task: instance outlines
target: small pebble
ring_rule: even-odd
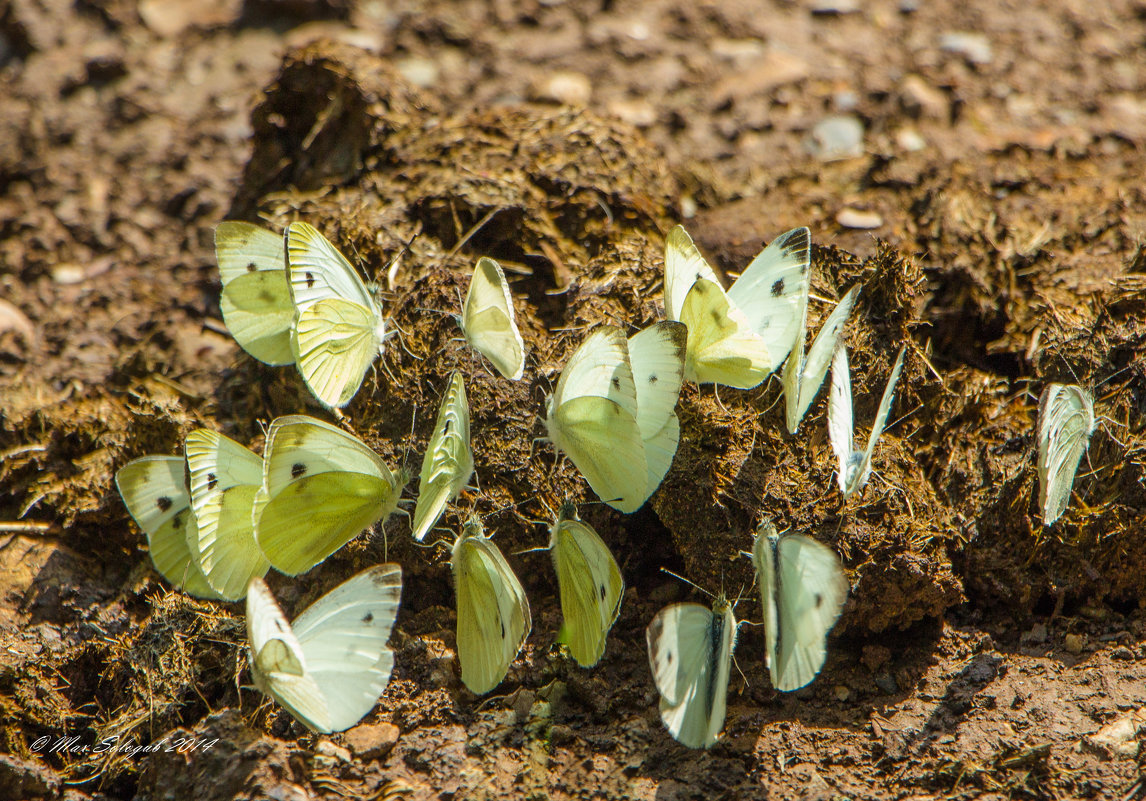
[[[836,216],[837,223],[845,228],[867,230],[878,228],[883,225],[883,219],[877,212],[857,209],[845,206]]]
[[[912,128],[903,128],[898,131],[895,136],[897,145],[903,150],[909,152],[917,152],[926,148],[926,141],[919,132]]]
[[[429,88],[437,83],[440,72],[439,64],[430,59],[418,57],[411,57],[397,61],[395,65],[402,76],[413,85],[420,88]]]
[[[589,78],[581,73],[570,71],[557,71],[533,88],[534,99],[553,102],[571,106],[584,106],[588,105],[592,92],[592,86]]]
[[[860,5],[858,0],[812,0],[810,6],[810,10],[813,15],[827,16],[828,15],[839,15],[860,12]]]
[[[899,690],[898,683],[890,673],[881,673],[875,677],[874,681],[877,687],[883,692],[889,694],[896,694]]]
[[[1086,639],[1085,635],[1071,633],[1064,636],[1064,645],[1067,651],[1074,654],[1078,654],[1082,652],[1086,644]]]
[[[837,685],[833,687],[833,694],[837,701],[841,702],[846,702],[850,696],[850,689],[843,685]]]
[[[981,34],[962,32],[943,33],[940,37],[939,45],[942,50],[963,56],[970,63],[976,65],[985,65],[990,63],[993,58],[992,48],[988,39]]]
[[[833,115],[824,118],[814,126],[809,136],[805,141],[805,148],[810,154],[823,161],[830,161],[863,156],[863,142],[864,130],[862,122],[856,117],[849,115]]]

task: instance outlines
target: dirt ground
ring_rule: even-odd
[[[1146,50],[1146,6],[1135,0],[930,4],[907,0],[774,2],[233,0],[8,0],[0,17],[0,798],[571,798],[588,799],[897,798],[1146,798],[1146,255]],[[384,309],[403,334],[347,411],[347,423],[392,464],[418,465],[448,371],[466,376],[479,485],[442,519],[447,530],[476,510],[527,584],[534,631],[502,687],[476,699],[458,680],[447,551],[415,547],[400,516],[297,580],[272,575],[271,586],[292,615],[355,571],[389,557],[406,572],[393,679],[375,711],[348,733],[314,737],[250,686],[241,605],[195,601],[165,586],[113,486],[114,470],[143,453],[175,453],[188,430],[207,425],[259,449],[267,421],[290,412],[323,416],[292,369],[265,367],[242,352],[222,327],[211,229],[223,218],[313,222],[382,285]],[[747,392],[686,387],[680,400],[681,446],[665,483],[646,508],[627,518],[597,504],[581,510],[617,553],[629,589],[602,664],[585,672],[552,644],[560,616],[547,555],[515,553],[545,543],[545,504],[593,498],[573,467],[539,442],[544,398],[586,328],[606,321],[637,327],[659,317],[664,233],[681,220],[720,269],[740,270],[765,241],[798,224],[812,228],[815,294],[826,299],[865,283],[849,337],[858,426],[868,426],[898,347],[909,347],[892,418],[863,499],[840,502],[819,399],[796,438],[786,435],[776,381]],[[709,752],[688,752],[663,731],[647,661],[643,628],[663,604],[700,595],[659,570],[667,566],[710,590],[742,591],[737,618],[760,621],[746,549],[762,512],[838,548],[852,587],[820,678],[794,695],[770,689],[760,627],[742,626],[724,738]],[[1034,430],[1038,393],[1051,380],[1092,386],[1101,417],[1064,518],[1045,530],[1038,515]],[[501,381],[459,344],[449,311],[482,253],[508,267],[530,359],[524,382]]]

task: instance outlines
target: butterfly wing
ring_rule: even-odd
[[[392,472],[375,452],[355,437],[329,424],[299,414],[275,419],[268,431],[262,484],[253,511],[258,542],[273,567],[291,576],[305,572],[380,520],[384,520],[394,511],[407,478],[404,471]]]
[[[303,222],[289,224],[286,234],[286,258],[292,295],[295,305],[300,312],[323,299],[338,298],[355,303],[371,311],[380,320],[381,316],[373,297],[353,266],[327,238],[311,225]]]
[[[803,339],[801,334],[786,363],[783,378],[783,387],[786,404],[786,421],[790,434],[795,434],[802,420],[821,387],[833,355],[838,345],[860,291],[860,286],[856,286],[847,292],[826,320],[814,340],[805,358],[803,354]],[[803,315],[806,320],[806,302]],[[805,329],[801,324],[800,331]]]
[[[441,405],[420,473],[419,493],[412,524],[413,536],[420,542],[437,521],[448,502],[457,497],[472,475],[474,466],[470,440],[469,408],[461,373],[455,372],[451,376],[449,386]]]
[[[635,512],[647,499],[647,466],[637,418],[637,396],[628,354],[628,344],[621,329],[611,326],[601,326],[594,330],[576,350],[563,371],[549,404],[546,422],[550,439],[558,449],[566,453],[602,500],[625,513]]]
[[[491,691],[503,680],[510,665],[522,647],[531,629],[531,615],[524,589],[496,545],[482,535],[480,525],[470,522],[454,545],[451,562],[457,601],[457,645],[462,681],[474,693],[479,695]]]
[[[873,454],[887,422],[894,396],[894,392],[902,370],[905,354],[905,348],[901,348],[899,352],[878,407],[863,455],[862,470],[853,491],[861,489],[866,483],[870,474]]]
[[[840,489],[846,497],[850,494],[848,490],[850,483],[849,479],[852,468],[853,420],[853,411],[849,367],[846,346],[842,341],[838,346],[833,357],[831,371],[832,371],[828,411],[828,424],[830,444],[838,462],[837,478]]]
[[[749,265],[727,293],[730,302],[742,312],[749,329],[763,339],[770,356],[770,370],[780,365],[802,333],[802,310],[806,306],[809,289],[810,233],[807,228],[796,228],[776,237]]]
[[[624,582],[615,559],[607,546],[594,529],[563,510],[551,532],[550,550],[557,574],[563,621],[559,639],[567,645],[574,658],[582,667],[592,667],[599,661],[604,651],[608,633],[619,614],[624,588]]]
[[[349,404],[361,386],[367,371],[381,351],[381,340],[376,318],[371,310],[357,303],[337,298],[327,298],[312,304],[299,313],[292,341],[299,371],[312,394],[327,408],[341,408]]]
[[[826,658],[826,637],[840,615],[848,590],[848,584],[839,557],[833,549],[811,538],[796,534],[789,534],[780,538],[775,546],[776,561],[775,604],[777,611],[777,633],[769,648],[771,654],[770,673],[774,687],[781,691],[793,691],[810,683],[820,671]]]
[[[254,577],[246,591],[246,612],[249,647],[249,661],[256,686],[265,694],[279,701],[291,715],[313,731],[328,733],[332,730],[326,699],[314,678],[308,671],[302,646],[262,578]]]
[[[636,395],[637,421],[642,439],[646,440],[657,434],[674,414],[683,378],[688,331],[684,325],[676,322],[662,321],[642,330],[628,339],[628,349]]]
[[[1077,385],[1050,384],[1040,398],[1039,415],[1039,455],[1038,462],[1041,506],[1045,527],[1053,524],[1063,513],[1069,501],[1075,475],[1082,455],[1088,446],[1095,424],[1093,401],[1089,393]]]
[[[518,381],[523,375],[525,346],[515,321],[514,309],[508,283],[499,264],[491,258],[481,257],[477,262],[464,305],[461,321],[463,331],[469,344],[489,359],[504,378]]]
[[[750,328],[747,320],[737,307],[733,305],[719,284],[702,278],[694,282],[683,303],[679,318],[688,328],[688,339],[684,377],[697,383],[715,383],[742,389],[752,388],[760,384],[777,365],[764,339]]]
[[[216,257],[223,286],[220,305],[224,321],[231,334],[244,350],[262,362],[273,365],[289,364],[293,359],[290,343],[290,330],[295,314],[285,269],[283,237],[258,226],[243,222],[225,221],[215,228]]]
[[[189,541],[196,536],[197,526],[185,480],[185,460],[179,457],[147,456],[129,462],[116,473],[116,484],[130,514],[147,538],[151,558],[156,569],[168,582],[198,598],[216,599],[220,596],[208,583],[189,548]]]
[[[682,226],[678,225],[671,230],[666,238],[665,254],[664,298],[667,319],[684,322],[681,316],[685,299],[692,287],[697,281],[704,280],[720,286],[718,278]]]
[[[262,483],[263,460],[236,442],[214,431],[199,429],[190,433],[184,441],[192,507],[198,525],[196,535],[189,537],[188,543],[210,585],[227,601],[244,598],[250,578],[265,575],[270,566],[255,540],[252,513],[255,495]]]
[[[647,470],[645,496],[646,500],[656,492],[670,468],[679,444],[680,430],[678,417],[673,413],[663,428],[655,435],[643,442]]]
[[[292,627],[303,652],[309,675],[313,678],[326,700],[331,731],[342,731],[355,725],[373,708],[389,683],[393,666],[393,653],[387,644],[398,612],[402,586],[401,568],[396,564],[381,564],[368,569],[347,580],[319,599],[295,620]]]

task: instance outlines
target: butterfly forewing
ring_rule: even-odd
[[[513,380],[521,379],[524,367],[524,344],[516,324],[513,305],[508,283],[499,264],[487,256],[478,260],[465,302],[461,319],[463,331],[470,345],[487,357],[504,377]]]

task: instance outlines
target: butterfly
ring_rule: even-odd
[[[773,240],[752,262],[727,292],[688,234],[678,224],[666,237],[664,292],[667,319],[683,322],[689,330],[684,378],[697,383],[715,383],[745,389],[758,385],[784,361],[802,331],[801,312],[809,291],[810,234],[807,228],[792,229]]]
[[[889,378],[864,449],[860,451],[853,451],[853,421],[851,387],[846,347],[841,343],[833,356],[831,386],[828,413],[829,438],[839,464],[838,482],[845,499],[862,490],[870,477],[872,456],[888,417],[896,385],[903,365],[905,350],[901,348]]]
[[[454,372],[450,379],[449,387],[443,399],[422,466],[419,485],[419,493],[412,523],[413,535],[419,542],[437,521],[449,501],[457,497],[471,477],[474,467],[473,456],[470,443],[470,430],[469,411],[464,384],[460,373]]]
[[[578,519],[575,505],[567,502],[561,506],[556,520],[550,529],[549,548],[557,574],[563,621],[558,640],[566,645],[576,661],[583,667],[591,667],[597,664],[604,652],[608,633],[619,614],[625,585],[616,561],[608,547],[594,529]]]
[[[409,478],[405,470],[391,471],[374,451],[352,435],[330,424],[306,416],[294,415],[276,418],[268,428],[261,487],[256,496],[253,513],[257,541],[273,567],[289,575],[302,574],[331,555],[364,530],[385,519],[395,510],[402,490]]]
[[[285,267],[284,241],[282,236],[250,223],[226,220],[215,228],[216,255],[223,287],[220,304],[224,321],[229,331],[242,348],[255,358],[270,365],[292,364],[295,360],[291,344],[291,332],[296,314]]]
[[[523,376],[525,347],[515,320],[514,308],[507,280],[499,263],[489,257],[481,257],[477,263],[464,304],[462,315],[457,319],[468,343],[491,361],[502,376],[511,380],[518,380]]]
[[[603,502],[627,514],[637,510],[657,490],[670,466],[679,440],[679,422],[674,410],[681,386],[687,331],[681,323],[659,322],[626,339],[622,330],[614,326],[598,326],[578,347],[565,366],[553,395],[548,399],[546,423],[549,438],[557,449],[567,454]]]
[[[491,691],[504,679],[510,665],[522,647],[531,630],[530,608],[523,587],[497,546],[485,535],[479,518],[470,517],[452,547],[451,566],[455,585],[457,608],[457,646],[462,681],[471,692],[480,695]]]
[[[198,529],[193,535],[188,531],[188,546],[208,583],[225,600],[236,600],[244,598],[250,578],[265,575],[270,566],[255,538],[252,512],[255,496],[262,483],[263,459],[230,439],[213,431],[198,429],[188,434],[185,441],[186,462],[189,478],[191,503]]]
[[[782,384],[786,407],[786,422],[790,434],[796,434],[800,423],[821,387],[832,358],[860,291],[857,285],[846,293],[824,323],[805,356],[803,334],[807,324],[807,302],[802,303],[801,320],[797,340],[785,363],[782,375]]]
[[[116,472],[116,484],[130,515],[147,537],[150,555],[156,570],[171,584],[198,598],[217,599],[221,596],[208,582],[189,546],[189,541],[197,536],[197,525],[186,480],[186,463],[184,458],[171,456],[146,456],[128,462]]]
[[[401,592],[401,567],[396,564],[380,564],[355,575],[316,601],[290,624],[261,577],[253,578],[247,591],[246,608],[250,666],[257,688],[283,705],[290,714],[312,731],[327,733],[346,730],[359,722],[375,705],[388,684],[393,668],[393,654],[387,643],[398,612]]]
[[[797,534],[779,535],[773,523],[765,518],[757,529],[751,556],[760,582],[766,641],[766,660],[773,686],[780,691],[792,691],[808,685],[821,670],[826,657],[826,637],[840,615],[849,587],[839,557],[833,549],[809,537]]]
[[[1096,426],[1093,399],[1088,391],[1079,386],[1053,383],[1046,387],[1040,399],[1038,417],[1038,455],[1039,501],[1045,526],[1050,526],[1062,515],[1069,501],[1075,475],[1082,455]]]
[[[292,346],[297,367],[312,394],[327,408],[345,407],[359,390],[367,370],[384,351],[385,325],[378,304],[351,264],[321,233],[307,223],[294,222],[286,230],[287,271],[292,299],[297,313],[292,336]]]
[[[650,666],[660,698],[660,712],[663,723],[676,740],[691,748],[709,748],[715,743],[724,725],[731,659],[736,641],[737,625],[730,602],[722,595],[717,597],[711,610],[699,604],[685,603],[671,605],[658,612],[646,630]]]

